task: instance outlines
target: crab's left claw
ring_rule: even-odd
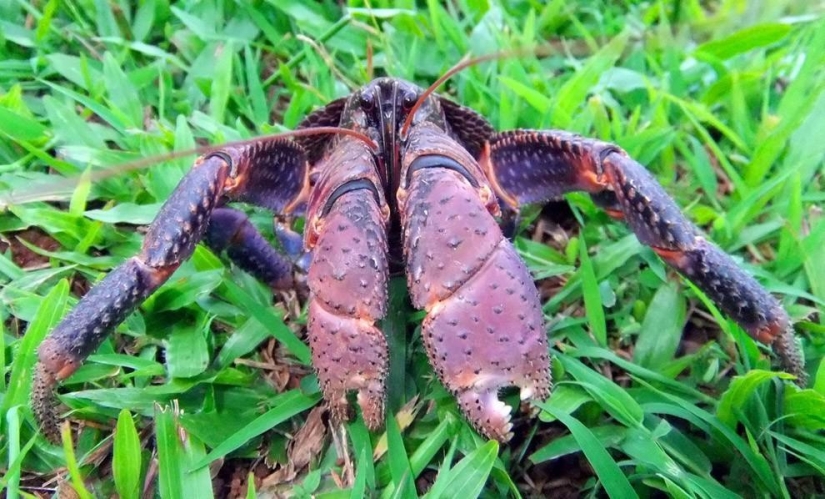
[[[384,406],[388,365],[388,347],[385,337],[375,324],[386,314],[388,275],[386,224],[388,209],[378,194],[376,167],[370,151],[359,141],[344,139],[334,153],[326,159],[328,175],[318,182],[308,215],[307,245],[312,251],[312,261],[309,268],[308,281],[310,289],[308,336],[314,366],[333,420],[340,424],[350,419],[351,411],[347,398],[347,393],[354,390],[366,425],[372,430],[380,429],[384,422]]]

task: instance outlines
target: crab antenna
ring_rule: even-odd
[[[402,138],[406,137],[408,130],[412,123],[413,117],[426,98],[428,97],[436,90],[447,80],[464,69],[484,62],[529,54],[540,56],[547,54],[553,49],[550,47],[540,47],[532,49],[519,49],[507,51],[495,52],[472,58],[465,57],[452,67],[425,90],[419,97],[411,109],[401,129],[400,134]]]
[[[16,194],[13,190],[0,194],[0,210],[5,210],[8,206],[39,201],[53,201],[63,199],[67,194],[71,193],[81,180],[96,181],[134,170],[145,168],[156,163],[193,155],[202,155],[219,150],[225,147],[238,147],[255,143],[262,143],[287,138],[302,137],[323,134],[337,134],[346,135],[362,141],[373,151],[378,151],[378,145],[367,136],[354,130],[337,127],[326,126],[301,129],[262,136],[251,139],[230,142],[219,145],[202,146],[182,151],[174,151],[164,155],[144,158],[94,172],[90,175],[73,178],[64,178],[54,182],[45,182],[27,188],[22,192]]]

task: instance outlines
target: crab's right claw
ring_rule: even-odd
[[[422,327],[422,336],[430,361],[442,382],[456,397],[463,413],[478,431],[489,438],[504,442],[512,437],[511,408],[498,399],[500,389],[512,386],[520,388],[523,400],[541,400],[548,397],[551,386],[548,348],[540,299],[530,274],[512,245],[503,235],[491,212],[492,200],[475,161],[460,148],[438,143],[447,140],[441,134],[419,142],[434,145],[433,152],[420,150],[421,156],[408,158],[408,185],[404,186],[402,214],[408,285],[414,306],[428,311]],[[432,153],[452,151],[452,157]]]

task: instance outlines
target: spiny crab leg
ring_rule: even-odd
[[[528,271],[512,245],[503,235],[493,216],[497,209],[497,203],[475,160],[436,128],[420,125],[412,129],[409,146],[403,159],[402,186],[399,193],[404,234],[407,279],[413,304],[428,311],[422,327],[423,341],[431,363],[443,384],[455,395],[464,414],[477,430],[487,437],[504,442],[512,437],[511,408],[498,399],[499,389],[510,386],[520,387],[522,400],[544,399],[549,396],[551,382],[544,320],[538,294]]]
[[[773,344],[786,369],[797,377],[798,384],[805,384],[804,359],[795,342],[789,318],[779,302],[752,277],[735,264],[731,257],[703,237],[649,172],[615,145],[566,132],[521,130],[501,133],[492,137],[481,156],[481,162],[500,198],[513,210],[526,203],[542,202],[573,190],[588,191],[612,216],[625,220],[641,242],[651,247],[662,259],[696,284],[726,314],[742,326],[752,337],[765,344]]]
[[[372,155],[362,142],[344,138],[318,168],[324,173],[313,191],[305,236],[305,248],[313,252],[307,281],[310,289],[308,335],[313,361],[333,420],[338,424],[350,419],[351,411],[347,398],[348,391],[357,391],[357,400],[368,428],[375,430],[383,426],[388,366],[388,349],[386,339],[375,324],[386,314],[388,271],[386,226],[390,213],[378,187],[377,171]]]
[[[34,413],[46,437],[53,441],[59,441],[57,402],[54,391],[57,384],[71,375],[114,329],[175,271],[194,251],[196,245],[204,236],[218,250],[225,248],[238,263],[278,288],[291,284],[291,267],[285,259],[264,245],[265,241],[240,213],[220,207],[225,196],[252,201],[266,197],[268,206],[281,210],[298,196],[303,187],[303,177],[300,173],[306,163],[303,153],[292,141],[270,140],[264,143],[220,150],[199,158],[163,206],[148,230],[140,253],[120,265],[89,291],[40,345],[32,389],[32,405]],[[260,191],[270,186],[256,180],[261,176],[281,185],[282,190],[276,193]]]

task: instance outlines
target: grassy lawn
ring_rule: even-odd
[[[106,0],[0,1],[0,479],[0,496],[48,496],[74,488],[79,497],[193,497],[285,494],[304,497],[524,496],[553,495],[714,497],[805,497],[825,493],[825,220],[825,6],[802,0],[479,2],[352,2],[352,7],[298,0],[181,2]],[[369,433],[360,417],[341,430],[329,427],[305,343],[306,312],[297,296],[273,296],[271,290],[203,246],[62,385],[60,399],[67,409],[63,448],[39,436],[29,404],[32,368],[39,342],[92,283],[139,250],[147,225],[195,157],[158,160],[128,172],[117,165],[178,151],[291,129],[312,110],[365,84],[374,76],[392,75],[427,86],[464,56],[539,46],[553,47],[549,55],[515,57],[479,64],[451,78],[439,91],[487,116],[497,128],[560,128],[617,143],[652,171],[697,225],[779,298],[793,319],[807,362],[810,386],[800,390],[778,371],[775,356],[718,312],[696,288],[670,270],[622,224],[612,220],[583,193],[526,211],[516,244],[543,294],[556,390],[535,417],[516,415],[514,441],[502,446],[483,440],[467,424],[429,366],[420,339],[421,314],[408,305],[403,277],[391,282],[391,311],[383,326],[391,347],[389,410],[395,415],[382,434]],[[262,233],[271,234],[272,213],[245,206]],[[517,406],[517,394],[507,392],[504,399]]]

